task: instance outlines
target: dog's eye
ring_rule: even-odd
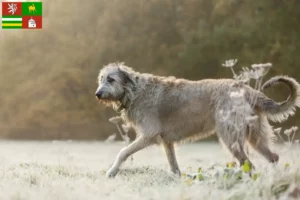
[[[113,78],[109,77],[107,77],[107,81],[110,83],[111,83],[115,81]]]

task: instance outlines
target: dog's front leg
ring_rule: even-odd
[[[128,146],[123,148],[119,153],[114,163],[111,168],[107,171],[106,176],[107,177],[114,177],[117,173],[121,165],[129,156],[146,147],[153,143],[153,141],[148,137],[140,136],[142,137],[138,138]]]
[[[175,154],[174,145],[172,142],[163,142],[163,144],[167,157],[171,170],[173,173],[178,175],[181,176],[181,173],[179,168],[178,165]]]

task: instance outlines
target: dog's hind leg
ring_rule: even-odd
[[[251,166],[254,167],[253,165],[247,156],[244,150],[245,139],[244,141],[245,136],[242,131],[239,131],[235,130],[230,126],[225,123],[218,122],[216,128],[217,126],[217,128],[216,132],[219,139],[229,150],[238,161],[239,161],[240,165],[242,165],[244,164],[246,160],[248,160]]]
[[[268,147],[269,141],[268,141],[272,130],[268,123],[265,124],[264,125],[263,123],[264,127],[261,123],[259,127],[252,127],[247,133],[247,140],[254,149],[262,155],[270,162],[274,163],[278,161],[280,159],[279,158],[278,154],[272,152]]]
[[[114,177],[117,173],[121,165],[129,156],[150,145],[153,144],[153,140],[151,138],[142,136],[138,138],[129,145],[121,150],[118,155],[114,163],[111,168],[107,171],[106,176],[109,177]]]
[[[270,162],[274,163],[278,161],[279,159],[279,158],[278,154],[272,152],[269,148],[267,144],[263,139],[258,137],[254,135],[253,135],[248,138],[248,141],[253,148],[262,155]]]
[[[173,173],[178,175],[181,176],[181,173],[179,168],[178,165],[175,154],[174,145],[172,142],[168,142],[164,141],[163,144],[167,157],[171,170]]]
[[[247,156],[244,150],[244,144],[241,143],[237,141],[235,142],[231,142],[223,138],[221,138],[221,140],[224,144],[229,150],[233,155],[239,162],[240,166],[242,166],[245,162],[247,160],[249,161],[250,165],[254,167],[253,165]]]

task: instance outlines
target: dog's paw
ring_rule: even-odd
[[[174,176],[175,174],[175,176],[180,178],[181,176],[181,171],[178,169],[174,169],[170,171]]]
[[[275,153],[272,153],[271,159],[270,159],[272,163],[278,163],[279,159],[279,155]]]
[[[117,172],[117,170],[111,169],[109,169],[106,173],[106,178],[114,178],[116,176]]]

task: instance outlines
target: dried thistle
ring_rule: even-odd
[[[244,97],[245,91],[242,89],[238,91],[234,91],[230,92],[230,97],[233,99],[240,99]]]
[[[251,67],[255,69],[258,68],[268,68],[272,67],[272,63],[262,63],[258,64],[252,64]]]
[[[237,75],[236,74],[233,68],[233,66],[237,63],[237,59],[229,59],[231,60],[226,60],[224,64],[222,64],[223,67],[227,67],[230,68],[233,74],[233,75],[235,79]]]
[[[293,126],[292,129],[295,133],[298,129],[298,127],[297,126]]]
[[[122,122],[122,118],[119,116],[115,116],[117,117],[113,117],[109,119],[110,122],[116,124],[120,124]]]
[[[224,67],[230,67],[230,68],[234,66],[237,62],[237,59],[229,59],[231,60],[226,60],[224,64],[221,65]]]
[[[254,116],[247,116],[246,119],[247,125],[248,123],[251,127],[252,126],[257,122],[258,118],[258,116],[256,115],[252,115]]]
[[[108,137],[105,141],[107,143],[109,143],[115,141],[116,137],[116,133],[113,134],[109,136]]]
[[[292,128],[286,130],[285,129],[284,134],[289,137],[292,133],[293,132]]]
[[[279,128],[273,129],[274,133],[279,134],[280,134],[280,133],[282,129],[280,126]]]

